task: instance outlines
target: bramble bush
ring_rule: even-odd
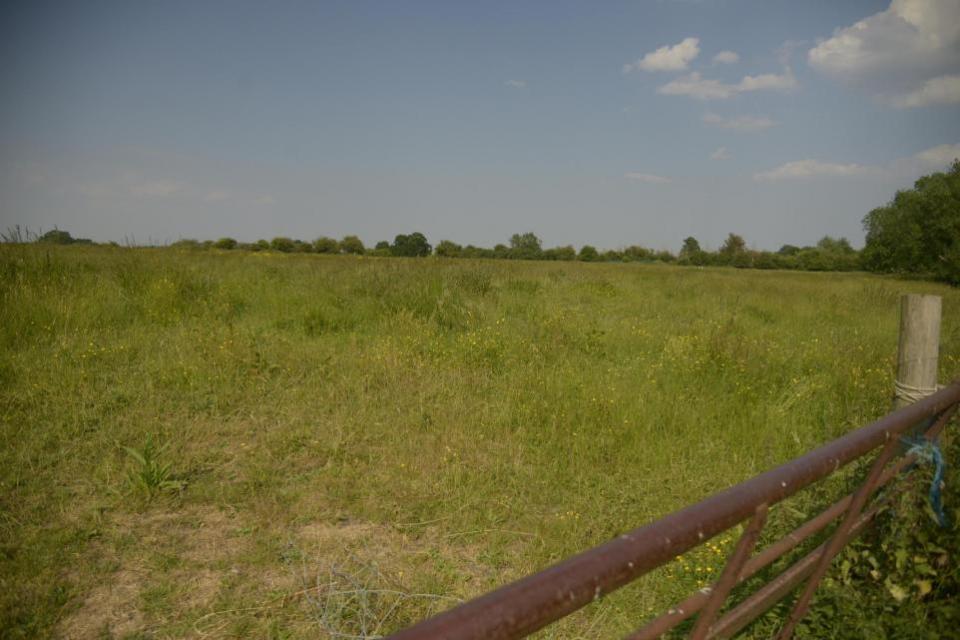
[[[796,638],[938,638],[955,637],[960,619],[960,564],[960,476],[955,465],[960,453],[959,439],[954,438],[944,446],[945,460],[955,462],[945,468],[943,499],[946,522],[942,527],[931,508],[928,495],[934,471],[931,464],[918,464],[901,482],[909,483],[905,491],[895,496],[878,516],[874,526],[848,545],[834,561],[830,572],[817,592],[814,606],[797,631]]]

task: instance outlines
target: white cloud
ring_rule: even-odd
[[[741,93],[753,91],[771,90],[788,91],[796,88],[798,84],[791,70],[787,67],[782,74],[764,74],[756,76],[746,76],[737,84],[724,83],[718,80],[703,78],[698,72],[694,72],[670,82],[658,88],[657,92],[666,95],[684,95],[701,100],[727,99]]]
[[[742,92],[762,90],[771,90],[788,91],[797,88],[798,84],[790,68],[786,68],[783,74],[763,74],[756,76],[745,76],[738,85],[738,91]]]
[[[523,80],[512,79],[508,80],[504,83],[507,86],[514,88],[522,89],[527,87],[527,81]]]
[[[806,53],[809,64],[818,70],[844,80],[852,85],[863,87],[878,95],[882,101],[900,108],[916,107],[937,104],[952,104],[960,101],[960,94],[955,75],[960,64],[960,3],[956,0],[893,0],[886,10],[869,16],[850,26],[837,29],[831,37],[820,42]]]
[[[716,54],[713,58],[713,62],[716,64],[733,64],[739,62],[740,56],[736,52],[725,50]]]
[[[700,100],[725,99],[730,98],[738,92],[735,85],[726,84],[718,80],[702,78],[699,72],[694,72],[685,76],[676,79],[658,88],[657,92],[664,95],[685,95]]]
[[[629,180],[635,182],[639,182],[655,184],[661,184],[668,183],[672,180],[668,178],[656,175],[633,172],[629,172],[624,175]]]
[[[895,107],[900,108],[924,107],[933,105],[950,104],[960,104],[960,75],[945,75],[927,80],[921,87],[913,91],[893,97],[890,101]]]
[[[651,72],[658,71],[680,71],[688,69],[688,64],[699,55],[699,38],[689,37],[675,45],[661,47],[654,51],[646,54],[640,59],[633,63],[626,63],[623,68],[624,73],[639,70]]]
[[[752,116],[748,115],[729,118],[725,118],[717,114],[708,111],[702,118],[703,122],[711,125],[740,132],[754,132],[767,129],[776,125],[776,122],[765,116]]]
[[[770,170],[757,173],[753,176],[756,181],[770,181],[790,179],[831,176],[841,177],[863,175],[872,171],[871,167],[854,164],[842,164],[822,162],[810,159],[789,162]]]
[[[710,155],[710,159],[718,161],[727,160],[733,158],[726,148],[727,147],[719,147]]]
[[[832,37],[819,43],[808,52],[808,60],[812,66],[828,73],[853,74],[895,70],[933,68],[955,65],[960,59],[960,4],[955,0],[893,0],[887,10],[870,16],[848,27],[837,29]]]

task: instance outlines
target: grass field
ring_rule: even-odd
[[[900,293],[927,292],[943,295],[941,380],[960,373],[960,293],[948,287],[872,276],[682,268],[659,265],[383,259],[94,247],[50,248],[5,245],[0,247],[0,622],[4,637],[346,637],[384,633],[632,528],[804,452],[888,411],[894,370]],[[547,637],[616,637],[716,574],[722,553],[707,548],[549,628]]]

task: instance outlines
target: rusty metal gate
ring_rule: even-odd
[[[695,639],[730,637],[806,581],[777,638],[787,640],[809,607],[815,591],[837,553],[869,524],[890,496],[874,496],[877,489],[889,483],[917,458],[902,445],[902,436],[909,435],[934,441],[952,417],[960,402],[960,379],[934,394],[791,461],[619,537],[447,611],[391,636],[394,640],[459,639],[503,639],[524,637],[634,580],[741,523],[747,523],[717,582],[693,594],[627,637],[632,640],[655,638],[697,614],[690,636]],[[769,508],[881,447],[863,482],[857,489],[783,537],[754,554],[754,548],[765,525]],[[720,616],[731,590],[839,519],[838,526],[825,541]]]

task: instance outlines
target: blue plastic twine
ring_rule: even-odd
[[[943,508],[941,493],[945,466],[944,458],[937,442],[920,437],[919,441],[908,441],[905,443],[913,445],[907,450],[906,455],[916,455],[917,461],[935,465],[934,473],[929,492],[929,499],[931,507],[941,527],[947,527],[947,517]]]

